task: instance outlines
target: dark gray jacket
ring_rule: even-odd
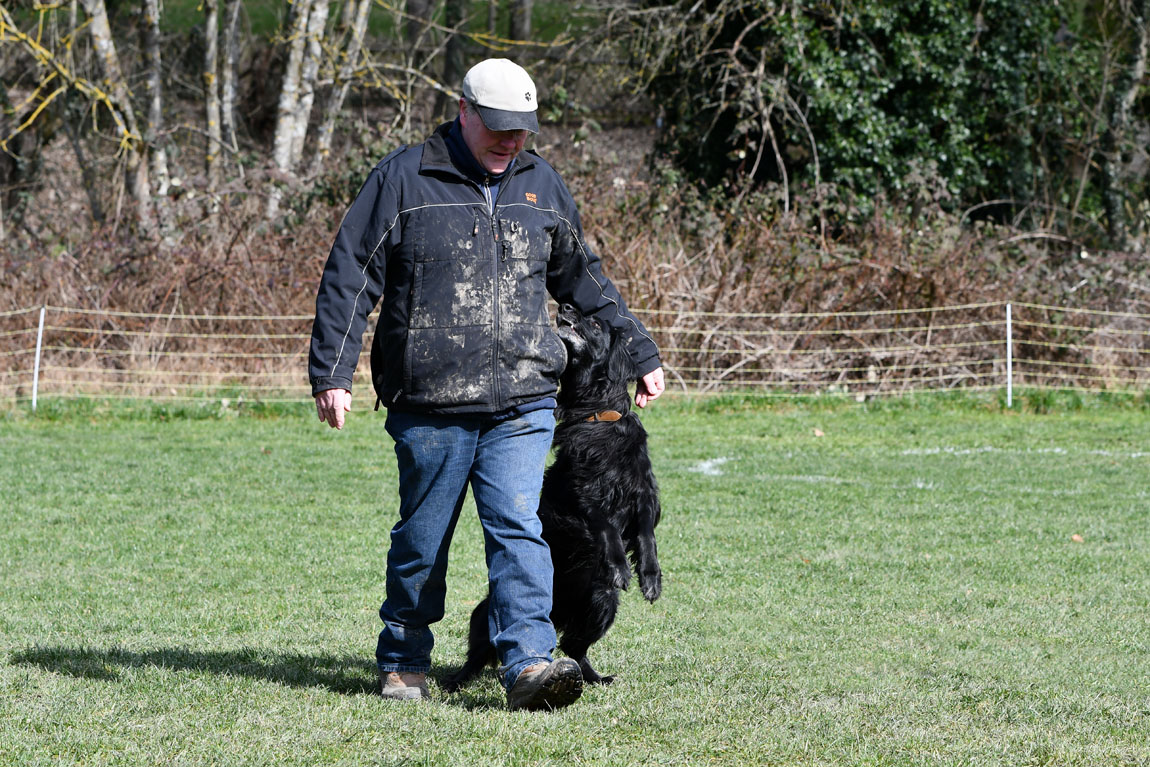
[[[574,200],[554,169],[534,153],[524,151],[501,181],[494,201],[487,186],[469,179],[452,162],[445,141],[450,122],[421,145],[397,149],[374,168],[339,228],[322,276],[312,333],[309,371],[313,394],[336,387],[350,390],[368,314],[382,296],[383,304],[372,347],[373,380],[378,396],[387,407],[407,411],[448,414],[496,414],[554,395],[567,354],[548,321],[547,295],[598,316],[624,333],[641,376],[660,366],[657,347],[642,324],[630,314],[614,285],[602,275],[599,258],[585,244]]]

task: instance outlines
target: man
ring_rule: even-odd
[[[341,224],[322,276],[311,342],[310,377],[320,420],[340,429],[351,406],[351,384],[369,311],[383,298],[372,347],[373,382],[380,402],[389,409],[385,428],[394,440],[399,468],[400,518],[392,530],[377,658],[384,698],[416,700],[429,697],[426,679],[434,639],[429,626],[443,617],[448,548],[469,485],[483,526],[491,599],[489,624],[510,709],[553,709],[575,701],[583,688],[578,664],[567,658],[553,660],[556,632],[549,619],[553,570],[537,513],[544,463],[553,435],[556,381],[566,362],[564,347],[550,328],[546,294],[602,319],[624,333],[641,377],[634,400],[642,408],[665,389],[657,348],[642,324],[631,315],[584,241],[574,201],[553,168],[532,152],[522,152],[528,133],[538,133],[535,87],[527,72],[507,59],[487,59],[465,75],[457,120],[440,126],[422,145],[397,149],[374,168]]]

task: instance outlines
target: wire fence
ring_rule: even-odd
[[[730,313],[637,311],[659,343],[670,388],[697,395],[737,393],[769,397],[814,394],[865,397],[930,391],[1003,389],[1009,403],[1014,387],[1140,393],[1150,385],[1150,315],[1002,301],[931,308],[832,313]],[[143,313],[46,306],[0,312],[0,398],[35,401],[42,397],[145,398],[155,400],[187,400],[241,396],[264,402],[295,402],[311,397],[306,375],[311,315],[244,316]],[[362,354],[355,386],[371,386],[369,355]],[[373,316],[363,346],[370,349]]]

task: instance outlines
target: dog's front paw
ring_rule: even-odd
[[[640,573],[640,583],[642,592],[644,597],[647,601],[652,603],[660,597],[662,589],[661,574],[660,570],[656,570],[652,573]]]
[[[628,589],[631,581],[631,574],[629,566],[622,566],[616,565],[612,568],[613,572],[612,583],[613,587],[624,591]]]

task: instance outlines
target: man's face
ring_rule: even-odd
[[[491,131],[487,129],[477,111],[468,107],[465,100],[460,99],[460,120],[464,141],[479,164],[491,174],[503,173],[522,149],[528,134],[527,130]]]

